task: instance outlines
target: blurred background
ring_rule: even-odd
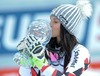
[[[50,13],[53,8],[58,6],[59,5],[63,3],[68,3],[75,4],[76,0],[1,0],[0,3],[0,76],[18,76],[18,68],[19,66],[13,61],[13,57],[14,55],[17,51],[16,46],[23,37],[25,36],[27,27],[32,21],[38,19],[42,19],[50,21]],[[82,44],[88,48],[91,56],[91,64],[89,68],[84,74],[84,76],[100,76],[100,0],[91,0],[92,5],[93,9],[93,14],[91,18],[86,20],[83,22],[82,23],[79,28],[80,28],[79,33],[78,32],[77,36]]]

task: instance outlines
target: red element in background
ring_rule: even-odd
[[[100,69],[100,62],[95,62],[97,63],[91,63],[90,66],[91,69]]]
[[[3,68],[1,69],[0,67],[0,76],[21,76],[19,74],[19,68],[12,67],[14,68]],[[37,76],[37,75],[33,69],[32,72],[32,76]],[[12,74],[13,74],[14,75],[12,75]]]
[[[15,76],[19,76],[18,70],[20,69],[17,68],[4,68],[0,69],[0,76],[10,76],[12,74]]]
[[[0,76],[4,76],[8,75],[6,76],[10,76],[10,74],[15,74],[12,76],[19,76],[19,72],[17,71],[20,69],[16,68],[2,68],[4,69],[0,69]],[[91,63],[89,68],[96,70],[94,69],[100,69],[100,62],[94,62],[96,63]],[[34,71],[35,70],[32,70],[32,73],[33,75],[35,73],[35,75],[32,76],[36,76],[36,74]],[[6,74],[6,75],[5,75],[5,74]]]

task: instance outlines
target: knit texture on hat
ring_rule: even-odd
[[[76,32],[79,28],[79,24],[82,20],[83,18],[88,17],[91,15],[91,3],[90,5],[89,0],[85,0],[81,1],[83,0],[78,0],[76,5],[67,4],[63,4],[59,6],[52,10],[51,15],[51,16],[55,16],[61,23],[66,29],[67,31],[73,35],[75,35]],[[87,7],[89,8],[86,8]]]

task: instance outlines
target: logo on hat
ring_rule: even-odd
[[[68,21],[61,15],[60,14],[59,18],[61,22],[65,25],[67,25]]]

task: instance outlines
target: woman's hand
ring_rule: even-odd
[[[47,61],[45,57],[45,46],[44,46],[36,39],[34,35],[28,35],[25,39],[25,44],[27,49],[32,56],[33,57],[32,60],[38,69],[40,69],[42,66],[47,64]]]

